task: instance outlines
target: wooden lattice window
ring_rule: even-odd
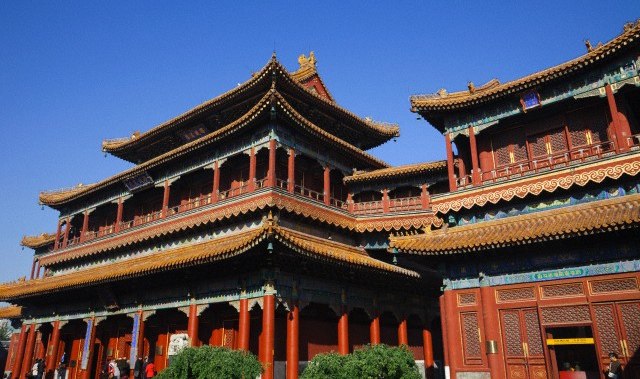
[[[606,110],[602,107],[591,107],[572,112],[567,115],[567,123],[572,145],[577,147],[600,143],[607,140],[607,132],[608,120]]]

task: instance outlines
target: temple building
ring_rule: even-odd
[[[132,168],[97,183],[40,193],[40,203],[61,212],[53,233],[23,238],[22,244],[35,251],[30,277],[0,285],[0,300],[12,304],[0,310],[0,318],[10,318],[19,329],[12,338],[4,373],[22,379],[37,357],[45,360],[48,378],[60,363],[66,364],[70,379],[96,378],[109,360],[149,357],[162,371],[183,344],[223,346],[255,353],[264,366],[263,378],[296,378],[316,354],[332,351],[347,354],[366,344],[407,345],[425,378],[602,378],[611,351],[619,355],[629,378],[640,378],[640,238],[637,233],[640,217],[640,22],[626,24],[621,34],[605,44],[588,45],[585,56],[504,84],[494,80],[477,88],[471,81],[464,91],[411,96],[411,110],[444,135],[447,159],[392,167],[366,151],[399,136],[399,126],[360,117],[338,105],[318,73],[314,54],[300,56],[298,69],[290,72],[274,57],[243,84],[145,132],[102,142],[103,151],[132,163]]]

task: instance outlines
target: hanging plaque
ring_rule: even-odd
[[[93,320],[90,319],[86,321],[87,323],[87,327],[84,342],[82,354],[81,365],[81,369],[86,370],[88,366],[89,357],[91,345],[91,340],[93,324]]]
[[[136,313],[133,318],[133,323],[132,338],[130,350],[130,366],[134,368],[137,357],[137,355],[139,340],[139,336],[140,314]]]

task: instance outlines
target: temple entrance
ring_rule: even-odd
[[[553,369],[554,377],[558,379],[595,379],[600,378],[600,370],[591,326],[572,326],[570,327],[558,327],[546,329],[546,340]]]
[[[547,368],[545,362],[544,352],[538,315],[538,311],[533,308],[523,309],[511,309],[501,311],[502,330],[505,358],[507,378],[520,379],[543,379],[547,378]]]

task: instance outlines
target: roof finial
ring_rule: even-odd
[[[592,45],[589,39],[585,39],[584,42],[588,52],[590,52],[594,50]]]
[[[272,61],[276,61],[277,60],[277,56],[276,51],[274,46],[274,49],[272,53],[271,59]]]
[[[475,92],[475,86],[473,82],[472,81],[468,81],[467,85],[468,87],[469,92],[472,94]]]
[[[301,54],[298,59],[299,64],[300,68],[311,67],[315,68],[316,64],[316,60],[315,55],[313,51],[311,51],[308,58],[304,55],[306,54]]]

